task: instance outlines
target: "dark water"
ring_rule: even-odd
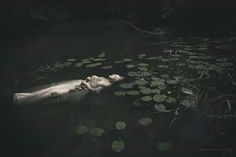
[[[4,34],[4,40],[2,44],[1,64],[2,76],[1,92],[3,96],[1,113],[3,117],[2,142],[1,151],[7,156],[62,157],[83,156],[88,157],[97,156],[168,156],[204,156],[208,157],[235,156],[235,139],[235,85],[233,84],[235,76],[235,44],[236,38],[229,33],[225,36],[193,36],[187,35],[182,38],[178,35],[170,37],[150,37],[121,27],[93,26],[82,26],[75,24],[62,24],[54,26],[39,28],[26,28],[20,31],[11,31]],[[118,73],[126,78],[122,81],[117,83],[98,94],[92,93],[81,101],[76,103],[65,102],[48,104],[40,106],[20,108],[12,104],[11,96],[15,92],[19,92],[31,88],[56,82],[73,79],[82,79],[91,75],[106,76],[112,73]],[[162,102],[168,110],[173,112],[161,112],[157,113],[154,107],[155,101],[143,102],[140,98],[146,94],[133,95],[118,96],[113,92],[139,91],[139,86],[135,85],[132,89],[120,88],[120,84],[132,83],[136,80],[144,79],[149,83],[145,86],[149,88],[153,76],[165,78],[162,74],[168,74],[172,81],[175,75],[184,78],[176,84],[170,84],[166,83],[167,87],[161,90],[161,94],[176,98],[177,103],[170,103]],[[194,96],[202,96],[198,103],[186,109],[179,104],[181,99],[192,97],[181,92],[181,88],[186,86],[196,92],[196,87],[200,89],[199,95]],[[77,126],[85,126],[90,129],[96,127],[104,129],[104,134],[98,137],[88,133],[80,135],[76,132]],[[116,140],[122,140],[125,144],[125,149],[119,153],[112,151],[112,143]],[[205,60],[211,66],[206,65],[210,76],[195,70],[196,64],[205,64]],[[54,68],[56,63],[64,64],[68,58],[73,58],[78,60],[68,65],[52,71],[47,66]],[[96,58],[105,58],[101,65],[91,68],[85,67],[94,62]],[[143,127],[138,121],[144,117],[152,118],[152,123]],[[114,127],[117,121],[124,121],[127,127],[123,130],[118,130]],[[81,63],[81,59],[90,58],[90,63],[85,63],[80,67],[75,67],[76,63]],[[130,76],[129,71],[140,72],[141,76]],[[166,142],[169,146],[163,149],[157,146]],[[149,67],[140,66],[139,63],[146,63]],[[211,65],[218,65],[220,62],[220,70]],[[194,68],[182,68],[194,64]],[[127,68],[127,65],[134,65],[136,68]],[[36,72],[39,67],[44,67],[42,71]],[[97,57],[104,52],[105,56]],[[204,62],[188,62],[203,60]],[[168,65],[168,67],[163,67],[159,65]],[[203,72],[206,68],[200,68]],[[230,102],[230,110],[227,102]],[[176,116],[177,112],[181,116]],[[152,92],[151,96],[156,95]]]

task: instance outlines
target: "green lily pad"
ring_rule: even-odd
[[[152,119],[148,117],[144,117],[144,118],[139,119],[138,123],[144,126],[150,125],[152,123]]]
[[[151,76],[151,73],[146,71],[143,71],[139,73],[138,76],[140,77],[144,77]]]
[[[101,69],[112,69],[114,67],[112,66],[105,66],[101,67]]]
[[[166,95],[156,94],[153,96],[153,100],[158,103],[165,101],[167,98],[167,96]]]
[[[181,88],[183,89],[181,89],[183,93],[190,95],[194,94],[192,93],[194,92],[190,89],[183,87]]]
[[[127,91],[126,94],[129,95],[136,96],[134,95],[139,95],[139,91]]]
[[[123,88],[127,89],[134,88],[132,87],[136,84],[134,83],[123,83],[125,84],[120,84],[120,87]]]
[[[177,84],[179,82],[176,80],[168,79],[170,80],[165,81],[169,84]]]
[[[146,63],[139,63],[138,66],[143,67],[148,67],[150,65]]]
[[[128,76],[133,77],[133,76],[137,76],[139,74],[137,72],[131,71],[129,73],[128,71]]]
[[[170,78],[169,77],[169,75],[167,74],[161,74],[160,77],[164,79]]]
[[[83,63],[77,63],[76,62],[75,67],[79,67],[83,66]]]
[[[121,60],[120,60],[116,61],[113,63],[120,64],[125,62]]]
[[[132,59],[126,58],[122,60],[125,62],[129,62],[133,60]]]
[[[170,67],[167,65],[158,65],[159,68],[166,69]]]
[[[161,92],[160,89],[156,88],[157,89],[152,89],[152,93],[155,93],[156,94]]]
[[[139,80],[135,80],[135,83],[140,86],[143,86],[147,84],[148,82],[146,80],[142,79],[137,79]]]
[[[126,128],[126,123],[122,121],[117,121],[115,126],[117,130],[122,130]]]
[[[170,112],[173,110],[166,110],[166,107],[162,104],[155,104],[154,107],[156,111],[161,112]]]
[[[168,103],[176,103],[178,101],[176,99],[172,97],[168,97],[165,101]]]
[[[152,94],[153,92],[153,90],[149,88],[144,88],[140,90],[141,93],[146,95],[147,94]]]
[[[129,68],[134,68],[136,66],[134,65],[130,64],[125,67]]]
[[[167,142],[159,142],[158,145],[158,149],[162,151],[173,151],[174,149],[173,150],[173,145],[171,143]]]
[[[105,130],[101,128],[97,127],[90,129],[90,134],[94,136],[102,136],[104,134]]]
[[[138,70],[145,72],[147,72],[149,70],[145,67],[138,67]]]
[[[192,104],[189,99],[185,99],[181,101],[180,104],[186,107],[193,105]]]
[[[152,81],[150,86],[154,87],[157,86],[161,85],[165,85],[166,84],[162,81],[158,80],[153,80],[155,81]]]
[[[145,96],[141,97],[141,100],[145,102],[153,100],[152,99],[152,97],[150,96]]]
[[[74,62],[78,60],[76,59],[74,59],[70,58],[72,59],[67,59],[67,62]]]
[[[119,141],[113,141],[112,144],[112,151],[116,152],[120,152],[124,150],[125,148],[125,142],[121,140],[117,140]]]
[[[80,127],[79,125],[76,129],[76,132],[80,135],[87,133],[89,130],[86,126],[82,125]]]
[[[115,95],[120,96],[125,96],[126,94],[126,92],[121,91],[118,91],[114,92]]]

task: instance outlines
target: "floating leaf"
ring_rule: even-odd
[[[161,74],[160,77],[164,79],[170,78],[169,77],[169,75],[167,74]]]
[[[125,62],[129,62],[133,60],[132,59],[126,58],[122,60]]]
[[[127,89],[131,88],[136,84],[134,83],[123,83],[125,84],[120,84],[121,89],[122,88],[126,88]]]
[[[167,96],[166,95],[156,94],[153,96],[153,100],[158,103],[161,102],[165,101],[167,98]]]
[[[148,117],[143,117],[145,118],[141,118],[138,122],[140,122],[138,123],[144,126],[146,126],[152,123],[152,119]]]
[[[134,68],[136,66],[134,65],[130,64],[125,67],[129,68]]]
[[[173,110],[166,110],[166,107],[162,104],[155,104],[154,107],[156,111],[161,112],[170,112]]]
[[[152,94],[153,92],[154,91],[149,88],[144,88],[139,91],[143,94]]]
[[[178,101],[176,99],[172,97],[168,97],[166,100],[167,103],[176,103]]]
[[[68,62],[73,62],[77,61],[77,59],[67,59]]]
[[[174,80],[170,79],[166,81],[168,84],[177,84],[178,83],[177,80]]]
[[[155,93],[160,93],[161,91],[160,90],[156,88],[157,89],[152,89],[152,92]]]
[[[122,130],[126,128],[126,123],[122,121],[117,121],[115,127],[117,128],[115,129]]]
[[[102,69],[110,69],[114,67],[110,65],[111,66],[104,66],[100,68]]]
[[[138,70],[146,72],[147,71],[149,70],[145,67],[138,67]]]
[[[174,150],[172,144],[168,142],[159,142],[158,145],[158,149],[164,151],[173,151]]]
[[[139,95],[139,91],[127,91],[127,93],[126,91],[127,95],[133,95],[131,96]]]
[[[87,133],[89,129],[85,126],[84,125],[80,125],[82,126],[78,126],[76,129],[76,132],[80,135]]]
[[[129,73],[128,71],[128,76],[133,77],[133,76],[137,76],[139,74],[137,72],[131,71]]]
[[[119,64],[124,63],[124,61],[118,60],[119,61],[115,61],[114,63]]]
[[[182,92],[186,94],[192,95],[193,93],[194,92],[190,89],[183,87],[182,88]]]
[[[90,134],[94,136],[102,136],[104,134],[105,130],[101,128],[97,127],[94,128],[93,127],[90,131]]]
[[[147,101],[151,101],[152,99],[152,97],[150,96],[144,96],[140,98],[142,99],[140,100],[147,102]]]
[[[166,69],[170,67],[167,65],[158,65],[159,68]]]
[[[165,83],[163,81],[159,80],[156,80],[152,81],[150,86],[153,87],[155,87],[161,85],[165,85]]]
[[[125,146],[125,142],[121,140],[117,140],[119,141],[113,141],[112,144],[112,151],[116,152],[120,152],[124,150]]]
[[[148,67],[150,65],[146,63],[139,63],[138,66],[144,67]]]
[[[181,101],[180,104],[186,107],[191,106],[193,104],[192,101],[191,103],[189,99],[185,99]]]
[[[147,84],[148,82],[146,80],[142,79],[137,79],[139,80],[135,80],[135,83],[140,86],[143,86]]]
[[[125,96],[127,94],[125,92],[121,91],[118,91],[114,92],[115,95],[120,96]]]

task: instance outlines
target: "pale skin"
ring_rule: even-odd
[[[117,81],[119,81],[123,79],[124,78],[116,74],[112,74],[107,78],[103,77],[99,77],[95,75],[88,77],[84,80],[76,80],[68,81],[64,83],[59,84],[55,86],[49,87],[44,89],[29,93],[15,93],[13,97],[14,102],[17,103],[22,103],[26,102],[29,103],[34,102],[51,97],[60,96],[68,93],[72,90],[75,89],[76,86],[79,86],[85,89],[87,89],[94,92],[98,92],[98,93],[105,87],[109,86],[113,83]]]
[[[110,86],[112,84],[111,80],[104,77],[99,77],[95,75],[91,76],[93,77],[87,77],[87,79],[82,81],[81,83],[82,87],[83,85],[88,89],[92,91],[99,92],[105,87]],[[96,80],[96,85],[95,87],[91,87],[90,83],[88,81],[92,80],[90,79],[96,79],[97,81]]]

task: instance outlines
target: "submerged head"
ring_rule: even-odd
[[[110,76],[109,74],[109,79],[113,82],[119,81],[124,79],[125,78],[117,74],[111,74]]]

